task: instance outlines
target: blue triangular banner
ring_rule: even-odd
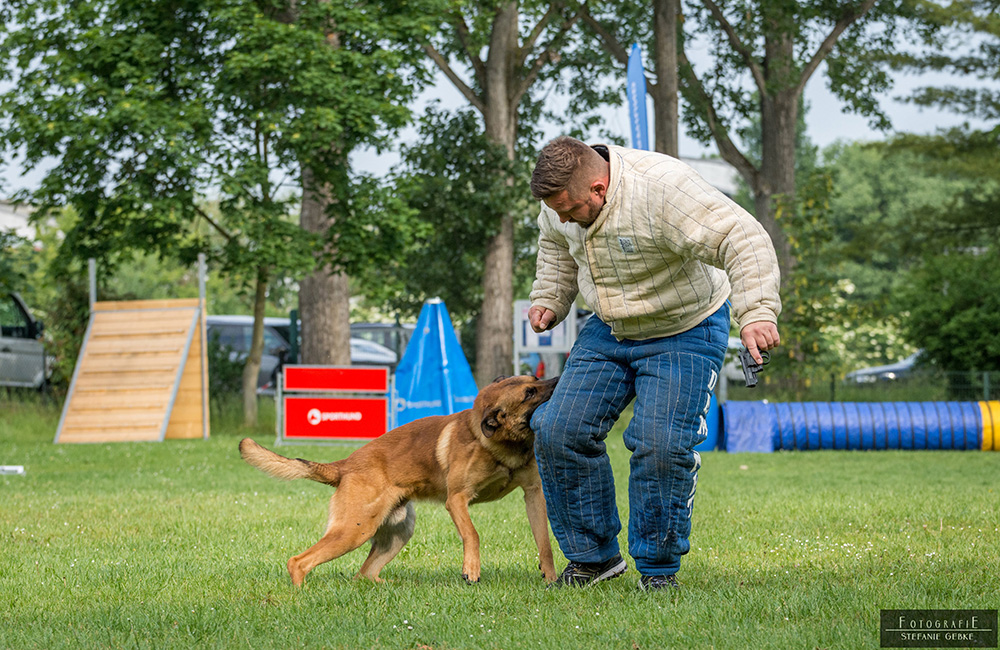
[[[396,371],[395,382],[396,396],[395,405],[397,426],[401,425],[426,416],[451,414],[471,407],[478,392],[470,366],[459,343],[444,303],[439,299],[431,299],[424,304],[414,331]]]

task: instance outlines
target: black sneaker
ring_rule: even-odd
[[[587,587],[602,581],[620,576],[627,570],[627,564],[619,554],[603,563],[590,563],[570,562],[555,582],[549,586],[553,588],[559,588],[564,586],[581,587]]]
[[[648,576],[644,575],[640,577],[639,588],[640,591],[667,591],[673,589],[679,589],[680,586],[674,575],[662,575]]]

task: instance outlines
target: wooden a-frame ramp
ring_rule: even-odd
[[[201,299],[95,302],[64,407],[55,442],[68,443],[135,441],[161,441],[166,438],[207,438],[209,434],[207,372],[204,311]]]

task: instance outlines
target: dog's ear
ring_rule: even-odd
[[[496,377],[495,377],[493,381],[490,383],[497,383],[510,378],[510,376],[504,375],[500,375]]]
[[[485,438],[490,438],[500,429],[505,418],[504,412],[499,408],[494,408],[486,414],[481,423],[481,429]]]

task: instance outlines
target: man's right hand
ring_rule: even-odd
[[[555,326],[556,322],[556,314],[552,311],[546,308],[539,306],[532,306],[528,312],[529,324],[536,333],[541,333]]]

